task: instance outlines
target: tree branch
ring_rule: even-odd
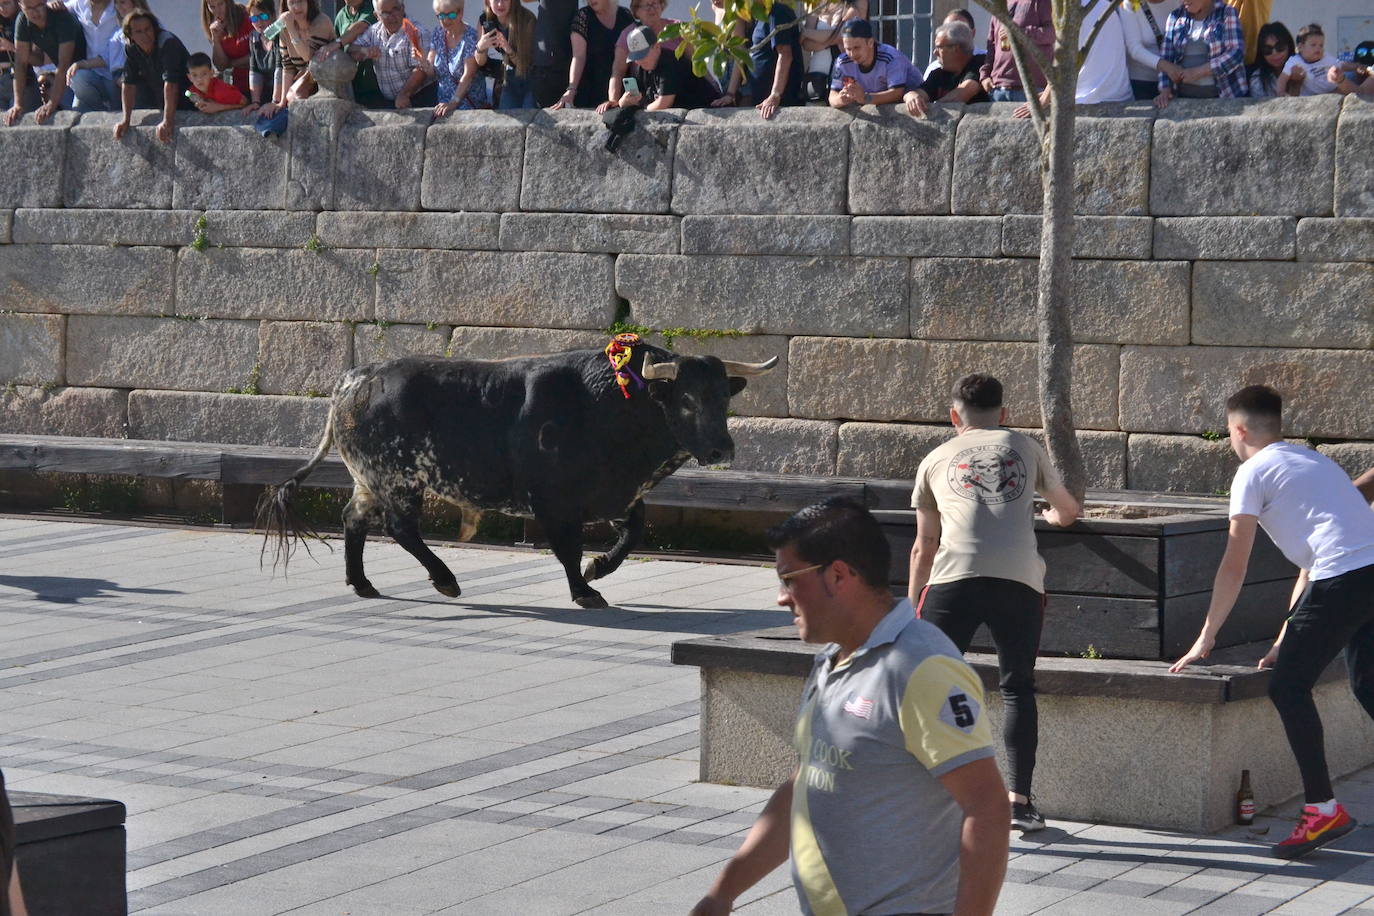
[[[975,0],[975,2],[989,12],[1007,31],[1014,55],[1018,45],[1029,51],[1032,60],[1048,80],[1050,72],[1050,62],[1031,38],[1012,18],[1005,0]],[[1024,85],[1033,88],[1033,81],[1028,80],[1021,61],[1017,59],[1018,71]]]

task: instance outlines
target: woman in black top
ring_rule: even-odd
[[[577,11],[573,18],[571,40],[573,53],[568,87],[563,95],[551,108],[555,110],[567,107],[594,108],[606,101],[610,77],[614,66],[615,44],[621,32],[633,24],[633,18],[628,10],[614,4],[614,0],[589,0],[588,4]]]

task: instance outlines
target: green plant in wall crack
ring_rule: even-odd
[[[367,273],[374,278],[375,278],[380,274],[381,266],[379,262],[374,260],[374,261],[367,269]]]
[[[1205,441],[1212,442],[1219,441],[1227,437],[1225,435],[1214,430],[1205,430],[1200,435]]]
[[[314,253],[320,253],[326,250],[327,246],[321,240],[317,233],[313,233],[303,246],[303,250]]]
[[[261,394],[260,380],[262,369],[261,362],[257,362],[253,367],[246,382],[243,386],[232,386],[225,389],[226,393],[232,394],[253,395],[257,395]]]
[[[1093,644],[1089,644],[1085,650],[1079,653],[1079,657],[1086,659],[1100,660],[1104,657],[1101,652]]]
[[[210,245],[207,229],[208,221],[206,216],[203,213],[196,221],[194,228],[196,229],[190,246],[195,250],[201,252],[205,251]]]

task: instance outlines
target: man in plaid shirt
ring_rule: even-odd
[[[1183,67],[1179,84],[1161,72],[1158,79],[1160,90],[1155,103],[1161,109],[1168,105],[1174,96],[1200,98],[1214,97],[1231,98],[1247,96],[1247,88],[1244,73],[1244,38],[1239,17],[1235,9],[1218,0],[1183,0],[1182,6],[1169,15],[1160,57]]]

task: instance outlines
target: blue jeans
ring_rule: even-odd
[[[534,98],[532,88],[527,78],[517,75],[512,71],[507,71],[498,108],[500,110],[530,109],[537,107]]]
[[[1024,90],[999,87],[992,90],[991,97],[992,101],[997,102],[1024,102],[1028,100]]]
[[[120,91],[114,80],[91,69],[78,70],[71,82],[71,89],[74,95],[76,111],[84,113],[94,111],[121,111]]]

